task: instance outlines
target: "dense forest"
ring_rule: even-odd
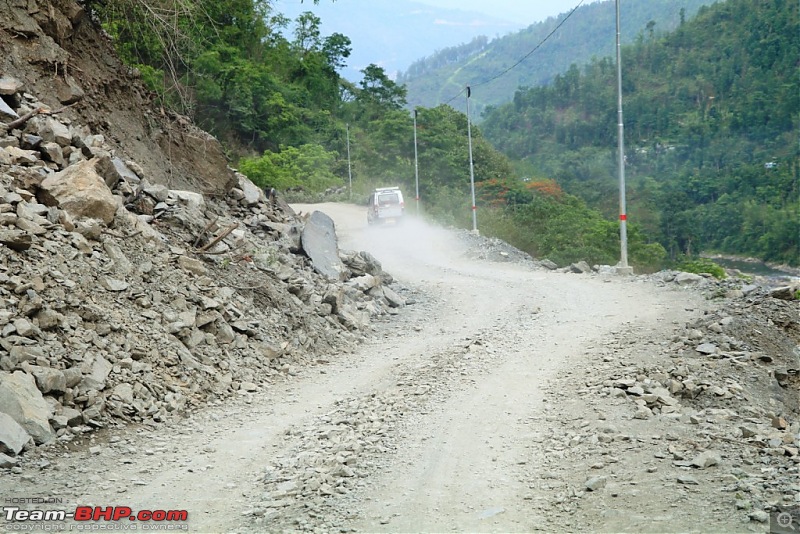
[[[636,43],[624,49],[627,151],[630,190],[629,259],[640,270],[658,269],[669,260],[711,249],[797,263],[797,41],[797,9],[789,1],[757,2],[731,0],[701,9],[697,20],[686,19],[674,33],[642,33]],[[407,89],[374,64],[363,69],[360,83],[347,82],[340,74],[351,52],[349,38],[343,34],[321,35],[319,18],[309,11],[290,21],[265,0],[94,0],[89,5],[127,63],[139,71],[157,104],[184,113],[223,141],[234,164],[258,184],[309,197],[328,190],[345,190],[345,197],[360,203],[374,186],[400,185],[410,194],[414,189],[414,114],[407,109]],[[561,265],[580,260],[614,265],[619,257],[619,227],[615,211],[615,90],[613,61],[596,58],[582,69],[575,65],[553,79],[552,85],[518,90],[511,104],[488,109],[481,127],[471,124],[480,232],[501,237],[537,257],[548,257]],[[467,117],[452,106],[419,107],[416,113],[422,213],[443,223],[471,228]],[[487,43],[477,40],[461,51],[464,58]],[[348,191],[348,151],[354,186]]]
[[[447,101],[468,84],[476,88],[471,106],[479,115],[486,106],[504,104],[512,99],[516,88],[549,85],[556,75],[567,71],[572,64],[583,65],[596,57],[613,56],[615,52],[615,0],[606,0],[580,6],[570,15],[566,13],[532,25],[526,29],[490,40],[480,37],[462,45],[446,48],[415,62],[397,78],[397,82],[407,86],[409,103],[413,106],[433,106]],[[622,2],[621,9],[622,41],[627,44],[643,38],[674,30],[684,21],[692,18],[701,6],[711,4],[716,0],[638,0]],[[500,78],[494,79],[497,73],[504,71],[541,44],[535,53]],[[464,102],[460,99],[450,103],[458,110],[465,111]]]
[[[800,232],[798,173],[798,119],[800,111],[798,2],[783,0],[764,2],[731,0],[701,9],[696,17],[664,37],[645,37],[624,50],[624,114],[630,221],[638,222],[649,235],[663,244],[672,257],[704,251],[750,255],[774,262],[798,263]],[[581,70],[574,65],[549,86],[518,90],[512,103],[488,110],[482,125],[488,138],[514,161],[523,175],[552,177],[569,192],[579,196],[611,218],[617,211],[616,150],[616,66],[610,59],[596,59]]]

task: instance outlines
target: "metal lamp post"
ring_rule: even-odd
[[[466,96],[468,132],[469,153],[470,175],[472,206],[473,233],[478,234],[477,223],[477,214],[475,190],[474,179],[474,171],[472,147],[471,133],[470,102],[471,90],[469,86],[466,87]]]
[[[621,247],[620,263],[618,271],[621,274],[628,274],[632,273],[632,269],[628,266],[627,247],[627,216],[626,209],[625,176],[624,137],[623,112],[622,109],[622,84],[621,51],[620,12],[620,0],[616,0],[616,48],[617,70],[618,110],[618,136],[619,180],[620,243]]]
[[[415,108],[413,113],[414,135],[414,150],[415,172],[415,177],[416,193],[415,197],[416,205],[416,211],[418,217],[419,215],[419,204],[420,199],[419,190],[419,171],[418,162],[417,139],[417,111]]]
[[[349,124],[346,124],[347,153],[348,163],[349,190],[349,199],[352,200],[352,180],[351,163],[350,152],[349,129]]]

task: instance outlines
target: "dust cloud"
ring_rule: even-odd
[[[455,268],[461,263],[467,247],[454,236],[453,232],[427,222],[413,215],[406,215],[402,223],[370,226],[367,222],[366,207],[349,204],[323,203],[321,204],[298,204],[292,206],[296,212],[311,213],[318,210],[330,216],[335,222],[340,249],[360,251],[367,251],[380,261],[385,271],[401,278],[413,273],[414,266],[421,266],[443,268]]]

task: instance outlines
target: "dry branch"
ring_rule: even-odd
[[[39,114],[44,114],[53,115],[58,114],[75,105],[77,102],[52,111],[42,107],[36,108],[13,121],[7,124],[6,127],[10,130],[16,129],[24,124],[33,117]]]
[[[229,227],[225,229],[222,233],[206,245],[200,249],[195,252],[199,253],[206,253],[207,250],[211,248],[223,239],[239,226],[239,222],[233,224]]]
[[[206,233],[210,231],[213,226],[217,223],[219,217],[215,217],[200,233],[197,237],[193,245],[194,248],[197,248],[201,240],[205,235]]]

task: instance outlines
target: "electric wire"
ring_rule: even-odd
[[[578,4],[560,21],[550,33],[546,36],[530,51],[515,63],[501,72],[486,80],[470,85],[470,87],[478,87],[492,82],[506,74],[521,64],[539,49],[546,41],[550,39],[584,2],[586,0],[580,0]],[[444,105],[448,105],[465,92],[466,88],[464,88],[457,94],[444,103]]]

